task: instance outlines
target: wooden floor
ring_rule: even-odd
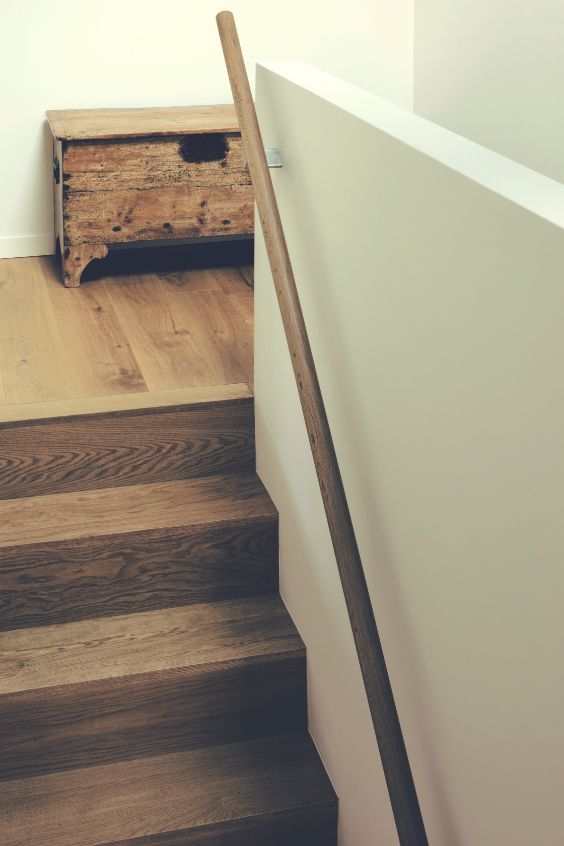
[[[54,257],[0,260],[0,406],[166,391],[207,386],[252,383],[253,304],[251,250],[249,243],[238,242],[185,248],[150,249],[116,252],[103,262],[93,262],[85,273],[79,289],[64,289]]]

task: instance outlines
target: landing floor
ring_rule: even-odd
[[[241,242],[214,244],[196,247],[116,252],[103,262],[94,262],[86,271],[79,289],[64,289],[53,257],[0,260],[0,406],[166,391],[207,386],[252,383],[253,317],[252,259],[249,245]]]

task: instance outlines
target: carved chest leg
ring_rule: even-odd
[[[108,252],[108,247],[104,244],[82,244],[73,246],[65,247],[62,261],[64,272],[64,283],[66,287],[79,287],[82,273],[86,266],[94,259],[101,259],[107,256]]]

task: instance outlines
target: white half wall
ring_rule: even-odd
[[[204,0],[198,4],[172,0],[160,5],[151,0],[99,0],[94,4],[65,0],[52,4],[37,0],[17,3],[7,2],[2,7],[2,31],[0,109],[4,119],[0,142],[0,176],[3,196],[0,205],[0,257],[40,254],[52,251],[52,168],[49,135],[44,116],[47,109],[197,104],[232,102],[214,18],[221,5]],[[351,0],[346,10],[315,0],[306,3],[290,0],[280,6],[244,0],[233,0],[229,7],[234,11],[251,76],[257,56],[304,59],[403,105],[411,107],[412,81],[413,0]]]
[[[559,846],[562,842],[561,795],[564,778],[564,672],[562,659],[564,575],[564,393],[561,374],[564,357],[564,186],[340,81],[301,65],[275,64],[258,66],[257,103],[265,144],[282,150],[283,168],[272,173],[315,358],[431,845],[439,846]],[[397,843],[377,750],[262,239],[257,236],[255,360],[258,470],[281,514],[281,592],[309,650],[309,714],[313,734],[340,798],[340,846],[370,846]]]
[[[564,183],[564,98],[562,94],[564,78],[564,3],[559,0],[415,0],[414,108],[417,113]]]

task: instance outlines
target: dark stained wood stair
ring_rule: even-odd
[[[0,420],[0,843],[4,846],[160,846],[196,845],[333,846],[336,842],[337,800],[307,732],[305,648],[278,593],[278,516],[254,469],[253,405],[251,395],[226,398],[220,392],[203,402],[147,405],[51,413]]]
[[[333,792],[313,745],[305,732],[173,754],[7,782],[3,784],[0,796],[0,815],[5,832],[2,846],[167,846],[248,846],[328,846],[335,843],[336,805]]]
[[[174,480],[255,469],[253,398],[244,395],[239,399],[147,408],[132,407],[87,414],[76,412],[69,416],[2,421],[0,408],[0,499],[18,498],[59,492]]]
[[[218,599],[267,593],[277,590],[277,514],[255,472],[186,480],[92,490],[0,501],[0,591],[1,629],[26,627]]]

